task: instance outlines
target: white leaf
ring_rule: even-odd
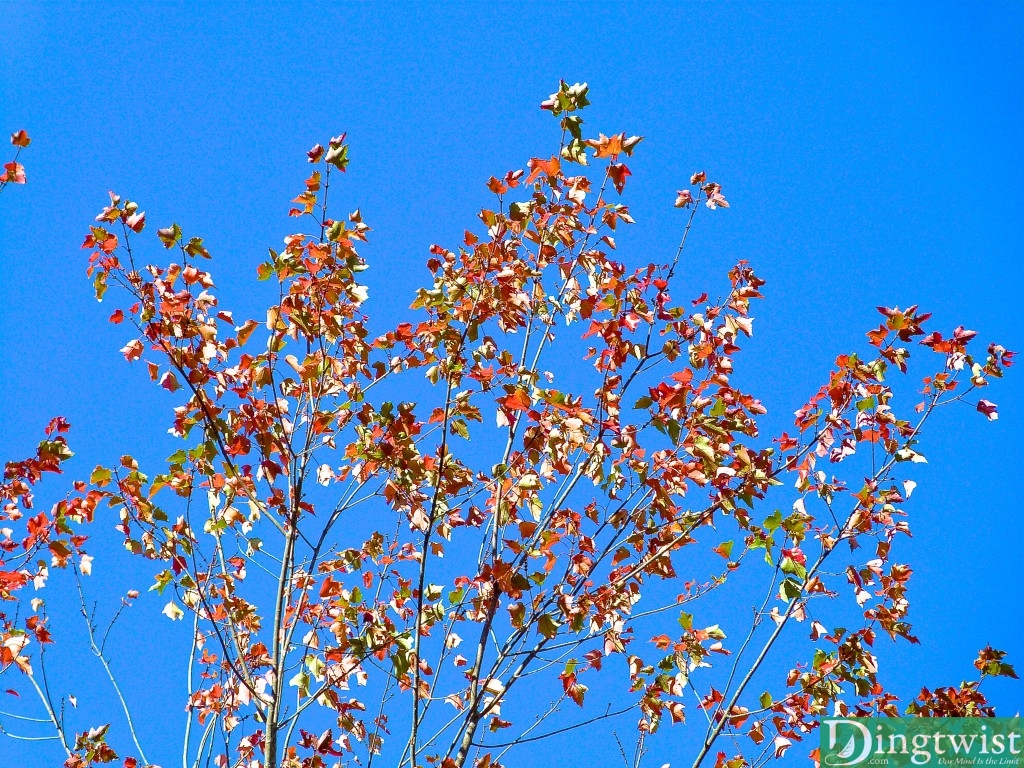
[[[334,477],[334,473],[329,465],[325,463],[320,465],[317,474],[317,480],[321,485],[328,486],[330,482]]]
[[[364,302],[368,299],[368,289],[366,286],[356,285],[350,289],[350,293],[354,298],[356,303],[360,304]]]
[[[773,742],[774,748],[774,754],[777,759],[781,757],[792,744],[790,740],[781,736],[777,736]]]

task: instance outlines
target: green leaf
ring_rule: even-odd
[[[163,245],[167,249],[171,248],[181,239],[182,233],[180,227],[175,223],[169,227],[162,229],[158,229],[157,234]]]
[[[586,150],[586,145],[580,138],[572,138],[569,143],[564,146],[561,151],[561,157],[567,161],[583,165],[588,165]]]
[[[678,618],[678,622],[684,630],[691,630],[693,626],[693,617],[691,613],[681,612]]]
[[[332,143],[325,157],[326,162],[332,165],[339,170],[345,171],[349,162],[348,153],[349,148],[347,144],[338,144],[336,145]]]
[[[184,250],[187,254],[193,257],[211,258],[210,254],[205,248],[203,244],[203,239],[198,237],[192,237],[186,245],[185,244]]]
[[[343,235],[345,230],[343,222],[339,221],[334,221],[327,230],[327,237],[330,242],[337,242]]]
[[[409,669],[410,665],[409,653],[406,651],[395,653],[390,657],[392,661],[396,677],[401,678],[405,676]]]
[[[1012,665],[1005,663],[999,663],[997,675],[1018,679],[1018,677]]]
[[[528,202],[514,202],[509,207],[509,218],[514,221],[522,221],[530,216],[532,208],[532,204]]]
[[[780,567],[783,572],[787,574],[796,576],[799,579],[803,580],[806,575],[806,568],[802,565],[789,557],[784,557],[781,562]]]
[[[722,640],[726,639],[726,633],[716,624],[708,627],[704,630],[707,634],[709,638],[716,640]]]
[[[583,122],[582,118],[577,115],[573,115],[563,118],[562,127],[569,131],[572,136],[577,139],[582,139],[582,135],[581,126]]]
[[[699,436],[694,442],[692,452],[710,461],[715,461],[715,451],[707,437]]]
[[[170,570],[166,570],[156,575],[156,583],[152,586],[151,586],[149,591],[157,591],[158,594],[162,594],[164,590],[169,584],[173,583],[174,577]]]
[[[325,666],[324,662],[316,656],[311,654],[307,654],[304,659],[304,663],[314,677],[319,680],[323,680],[323,674]]]
[[[792,578],[787,578],[781,583],[779,593],[781,598],[787,601],[791,601],[797,598],[801,595],[802,588],[799,582]]]
[[[307,696],[309,692],[309,686],[310,678],[307,672],[301,671],[292,677],[289,681],[290,686],[299,688],[300,695]]]
[[[557,634],[559,627],[558,623],[550,614],[545,614],[540,617],[537,626],[539,633],[548,639],[554,638]]]
[[[876,407],[877,403],[875,396],[871,396],[857,401],[856,408],[859,413]]]
[[[443,587],[435,584],[430,584],[425,588],[424,595],[428,601],[437,601],[443,594]]]
[[[773,702],[773,698],[770,692],[765,691],[759,698],[759,702],[762,708],[766,708],[770,707]]]
[[[98,302],[102,302],[103,297],[107,289],[107,272],[97,271],[94,280],[94,286],[96,298]]]
[[[90,477],[90,483],[96,485],[103,486],[110,482],[112,478],[112,471],[101,466],[97,466],[92,473]]]

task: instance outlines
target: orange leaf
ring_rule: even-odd
[[[502,402],[507,409],[514,411],[525,411],[530,409],[531,405],[531,401],[529,395],[522,389],[516,389],[513,393],[504,398]]]

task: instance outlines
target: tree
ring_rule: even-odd
[[[639,266],[615,259],[617,230],[634,222],[623,199],[640,136],[585,134],[586,84],[563,84],[542,105],[558,122],[562,137],[555,153],[486,183],[496,200],[456,247],[430,246],[429,282],[413,299],[414,318],[371,333],[359,246],[371,232],[358,210],[342,217],[328,207],[329,190],[350,163],[344,134],[308,151],[313,170],[290,211],[312,234],[293,234],[256,271],[279,290],[264,319],[237,319],[219,303],[204,241],[171,224],[149,239],[140,205],[113,193],[83,242],[97,299],[116,294],[122,302],[109,319],[130,330],[122,354],[178,399],[171,430],[184,444],[159,469],[143,468],[131,455],[96,470],[48,513],[33,510],[33,486],[70,457],[63,418],[52,421],[35,457],[7,464],[2,491],[6,529],[0,568],[3,671],[14,691],[28,681],[72,768],[120,760],[100,719],[74,735],[42,658],[51,637],[45,603],[26,590],[61,572],[79,595],[91,650],[105,671],[134,740],[124,766],[148,764],[106,645],[112,626],[139,594],[129,591],[105,630],[88,607],[84,584],[93,564],[88,524],[115,516],[127,550],[153,564],[154,590],[166,597],[167,628],[192,637],[183,763],[313,768],[337,763],[495,767],[514,746],[623,715],[638,726],[637,765],[649,734],[696,713],[707,732],[691,764],[739,767],[780,758],[828,713],[898,715],[898,703],[877,672],[876,636],[917,642],[907,618],[910,568],[895,558],[913,485],[902,470],[921,461],[922,434],[941,405],[971,403],[993,421],[997,406],[976,394],[1011,365],[1013,353],[995,344],[975,354],[973,330],[926,331],[927,312],[885,307],[862,352],[840,355],[826,381],[797,412],[792,429],[767,440],[758,431],[766,406],[732,381],[763,282],[744,260],[729,270],[719,298],[678,299],[681,256],[698,213],[729,208],[721,186],[699,171],[676,197],[680,244],[670,260]],[[906,711],[921,715],[992,715],[977,681],[924,692]],[[744,638],[726,638],[715,597],[740,574],[750,572],[758,604]],[[781,680],[765,663],[784,634],[810,635],[812,649]],[[985,648],[974,663],[981,676],[1016,676],[999,650]],[[594,710],[587,693],[601,674],[614,677],[617,706]],[[924,376],[917,407],[904,411],[914,387],[901,381],[913,363]]]

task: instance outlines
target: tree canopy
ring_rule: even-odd
[[[0,491],[0,671],[9,693],[37,712],[0,721],[11,736],[24,719],[61,745],[69,768],[120,761],[126,768],[152,764],[134,724],[145,704],[124,695],[118,658],[117,620],[141,595],[127,586],[120,604],[96,609],[87,595],[93,561],[103,561],[91,527],[114,522],[127,551],[149,563],[167,622],[154,633],[186,632],[190,645],[181,742],[184,765],[311,767],[351,764],[488,768],[514,762],[515,747],[535,740],[635,728],[629,761],[640,765],[647,741],[672,726],[705,733],[689,764],[734,768],[780,759],[828,714],[987,716],[994,713],[979,685],[987,677],[1016,676],[1001,650],[982,647],[969,682],[923,689],[913,702],[898,702],[878,668],[886,641],[918,642],[908,617],[910,568],[899,553],[915,483],[906,468],[925,462],[929,429],[941,440],[945,406],[970,408],[993,422],[999,413],[987,390],[1012,364],[1013,353],[965,328],[933,329],[923,308],[882,307],[861,348],[841,352],[824,380],[811,383],[785,432],[761,434],[766,405],[742,385],[743,351],[752,343],[763,281],[744,259],[699,293],[687,294],[687,236],[707,216],[732,215],[724,187],[701,170],[692,174],[658,223],[679,232],[678,248],[646,261],[616,243],[630,226],[630,158],[643,150],[642,136],[591,132],[584,119],[589,87],[563,82],[541,105],[553,121],[551,153],[485,181],[494,201],[467,222],[462,242],[430,245],[426,281],[411,300],[409,319],[372,321],[362,250],[372,234],[358,207],[341,207],[350,149],[344,133],[308,150],[311,171],[291,201],[292,233],[254,271],[277,295],[260,317],[237,317],[219,300],[213,258],[202,238],[177,225],[151,225],[142,204],[114,192],[84,237],[88,276],[125,340],[123,356],[176,398],[169,426],[182,445],[159,466],[143,466],[129,454],[97,467],[54,504],[35,504],[60,492],[51,476],[71,457],[68,421],[55,417],[33,457],[7,463]],[[55,585],[78,594],[90,652],[110,680],[111,708],[80,712],[44,659],[52,635],[46,595]],[[123,717],[133,738],[123,745],[107,741],[110,720]],[[25,170],[15,156],[0,183],[25,183]],[[21,130],[11,138],[19,153],[30,141]]]

